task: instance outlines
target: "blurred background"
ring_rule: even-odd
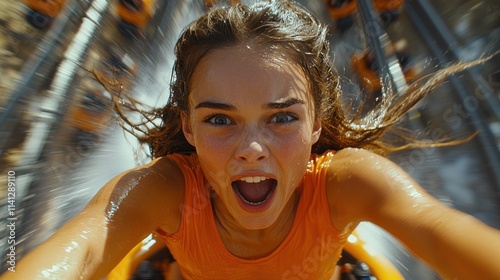
[[[7,225],[15,217],[16,261],[20,259],[83,208],[100,187],[117,174],[148,161],[147,148],[142,147],[118,125],[109,90],[123,91],[150,106],[162,107],[168,99],[174,44],[183,28],[213,5],[230,5],[232,1],[184,0],[3,0],[0,4],[0,255],[3,273],[6,269],[9,231]],[[404,91],[408,83],[458,61],[467,61],[494,53],[500,46],[500,2],[493,0],[408,0],[404,1],[360,0],[304,0],[299,2],[312,11],[330,30],[331,47],[344,92],[377,104],[381,95],[380,76],[388,77],[387,81],[396,89],[394,94]],[[390,154],[391,158],[407,171],[432,194],[446,204],[475,216],[493,227],[500,228],[500,54],[485,63],[452,76],[403,120],[402,125],[424,139],[462,138],[478,132],[471,141],[453,147],[416,149]],[[439,279],[428,267],[417,260],[382,230],[372,225],[364,224],[360,227],[366,239],[395,265],[407,279]],[[15,198],[8,191],[8,182],[15,180]],[[104,88],[96,77],[104,79],[108,89]],[[242,0],[246,5],[255,2]]]

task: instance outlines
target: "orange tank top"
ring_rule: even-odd
[[[276,250],[267,256],[257,259],[242,259],[235,256],[226,249],[219,235],[212,209],[209,189],[196,156],[176,155],[169,156],[184,172],[186,187],[185,198],[182,208],[182,218],[178,231],[173,234],[165,234],[159,229],[159,235],[163,238],[174,257],[177,261],[184,279],[329,279],[333,274],[335,265],[339,258],[348,234],[339,232],[332,224],[325,189],[325,180],[327,167],[333,156],[332,151],[312,158],[300,189],[301,194],[294,223],[289,234]]]

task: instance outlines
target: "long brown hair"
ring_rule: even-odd
[[[338,150],[348,147],[364,148],[380,152],[395,150],[419,145],[418,141],[396,147],[382,141],[382,136],[412,108],[448,76],[461,70],[483,62],[486,58],[449,67],[413,84],[396,99],[389,87],[384,88],[382,101],[368,112],[361,114],[361,109],[355,110],[355,114],[350,114],[342,104],[339,77],[333,67],[326,27],[305,9],[299,5],[283,0],[260,2],[249,7],[241,4],[214,8],[188,26],[182,33],[175,47],[176,58],[173,69],[170,96],[165,107],[140,112],[146,120],[141,123],[134,123],[129,120],[124,112],[124,107],[137,111],[136,100],[127,104],[115,100],[116,108],[124,123],[124,128],[135,135],[141,142],[149,145],[153,159],[173,153],[195,153],[195,148],[188,143],[183,134],[181,127],[181,113],[188,113],[188,101],[191,77],[201,58],[214,49],[250,42],[268,46],[279,46],[303,71],[309,81],[311,94],[315,105],[315,114],[321,119],[322,129],[320,140],[312,146],[312,153],[320,154],[327,150]]]

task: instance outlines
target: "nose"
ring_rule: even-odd
[[[252,162],[261,161],[269,157],[269,152],[266,146],[264,139],[258,133],[248,131],[241,142],[238,146],[236,150],[236,156],[238,160],[242,160],[248,162]]]

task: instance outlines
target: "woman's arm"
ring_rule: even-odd
[[[332,206],[332,219],[335,225],[340,228],[354,222],[365,220],[379,225],[401,241],[417,256],[426,262],[447,279],[500,279],[500,265],[498,265],[498,254],[500,250],[500,231],[492,228],[471,216],[446,206],[427,193],[397,165],[387,159],[363,150],[349,149],[338,153],[328,176],[329,201]]]
[[[155,161],[147,166],[128,171],[116,177],[103,187],[82,211],[60,229],[50,238],[31,252],[20,261],[16,268],[16,272],[5,271],[2,279],[100,279],[108,274],[127,253],[158,226],[168,232],[175,232],[180,222],[180,210],[179,206],[182,201],[184,193],[184,185],[182,172],[166,158]]]

